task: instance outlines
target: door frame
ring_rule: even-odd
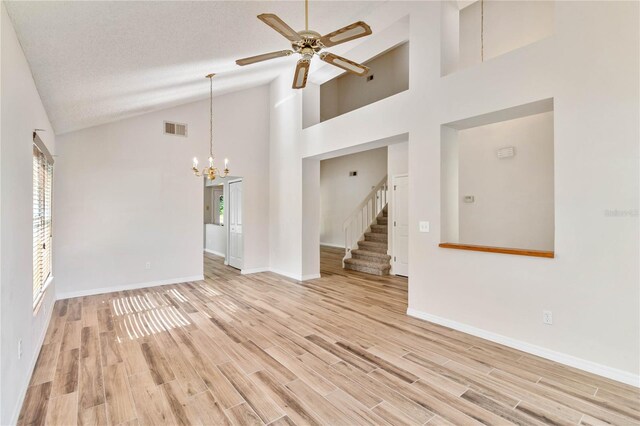
[[[407,179],[407,188],[409,185],[409,173],[401,173],[397,174],[391,176],[392,197],[391,198],[392,202],[391,211],[392,215],[391,217],[391,221],[394,222],[397,215],[396,190],[395,192],[396,179],[406,177]],[[391,252],[390,254],[392,258],[391,261],[391,269],[390,273],[396,275],[394,270],[395,268],[395,261],[394,257],[396,252],[396,228],[393,223],[390,224],[391,234]],[[407,191],[407,214],[408,212],[408,205],[409,201],[408,197],[409,191]],[[410,236],[408,232],[407,243]]]
[[[225,225],[227,229],[226,232],[226,239],[227,255],[225,258],[224,264],[228,266],[229,265],[230,251],[230,237],[231,229],[230,222],[228,222],[229,215],[227,215],[227,207],[230,206],[231,190],[230,184],[235,183],[243,183],[243,178],[235,178],[227,181],[227,186],[228,190],[224,200],[225,204]],[[243,250],[242,257],[242,263],[244,267],[244,227],[243,225],[242,240],[242,246]],[[244,187],[241,195],[244,197]]]

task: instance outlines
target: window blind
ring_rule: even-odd
[[[33,300],[34,308],[39,303],[44,292],[46,282],[51,275],[52,263],[52,192],[53,163],[49,161],[49,152],[44,153],[34,142],[33,149]]]

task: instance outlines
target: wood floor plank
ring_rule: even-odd
[[[56,371],[56,367],[59,354],[60,342],[58,341],[45,344],[41,348],[31,380],[30,385],[35,385],[53,381]]]
[[[201,419],[205,425],[211,424],[214,425],[230,425],[231,423],[230,419],[226,416],[224,410],[209,391],[205,391],[193,397],[193,401],[192,404],[198,412]]]
[[[51,395],[54,397],[69,393],[75,392],[78,387],[79,363],[79,350],[78,348],[61,352],[59,357],[53,382]]]
[[[274,358],[288,369],[294,373],[296,377],[302,379],[318,392],[322,395],[324,395],[337,389],[336,387],[312,369],[307,366],[299,359],[287,353],[278,346],[275,346],[267,349],[268,354]]]
[[[81,357],[79,361],[79,369],[78,402],[80,411],[86,409],[105,403],[104,392],[103,370],[101,364],[97,355],[86,357]]]
[[[294,394],[291,390],[277,382],[273,376],[267,371],[259,371],[250,376],[253,382],[281,408],[293,422],[299,425],[322,425],[322,419],[317,416],[314,411],[305,405],[303,401]]]
[[[407,317],[407,279],[399,277],[379,277],[341,269],[342,250],[322,247],[321,252],[321,278],[301,282],[269,272],[247,275],[223,265],[222,259],[208,254],[204,255],[205,280],[56,301],[19,418],[18,424],[103,425],[224,425],[228,424],[291,425],[469,425],[479,423],[501,425],[640,425],[640,389],[597,376],[435,324]]]
[[[45,383],[37,384],[29,387],[23,405],[18,421],[18,425],[44,425],[47,412],[47,407],[51,391],[51,382],[47,382]]]
[[[100,426],[108,424],[106,413],[105,403],[101,405],[97,405],[87,409],[79,409],[78,414],[77,422],[78,426]]]
[[[154,339],[145,339],[141,344],[142,352],[155,383],[158,385],[175,380],[175,376],[167,360],[162,351]]]
[[[76,426],[78,419],[78,415],[77,402],[78,398],[77,391],[50,399],[47,405],[47,413],[45,421],[45,425],[56,426],[64,425],[65,426]]]
[[[233,425],[242,426],[252,426],[265,425],[258,416],[247,403],[242,403],[230,408],[225,412]]]
[[[267,424],[285,414],[269,397],[259,392],[257,386],[246,376],[242,372],[232,361],[219,366],[221,371],[231,383],[237,391],[260,418],[263,422]]]
[[[105,396],[107,416],[110,423],[115,425],[123,423],[130,420],[136,419],[136,413],[133,405],[125,368],[122,362],[104,367]]]
[[[138,420],[141,425],[152,425],[170,424],[176,422],[163,389],[154,382],[150,372],[145,372],[129,376],[130,387],[134,406]]]

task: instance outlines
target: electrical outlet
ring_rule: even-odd
[[[543,313],[543,323],[545,324],[552,325],[553,321],[552,315],[552,311],[544,310]]]
[[[151,268],[151,262],[146,262],[145,267],[146,270],[150,270]]]
[[[18,359],[21,359],[22,357],[22,339],[19,339],[18,342]]]

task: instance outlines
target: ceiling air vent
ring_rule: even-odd
[[[185,124],[165,121],[164,124],[164,133],[167,134],[175,135],[180,136],[187,136],[187,125]]]

